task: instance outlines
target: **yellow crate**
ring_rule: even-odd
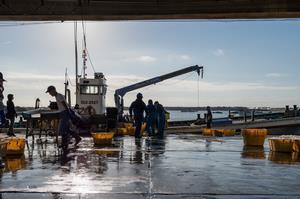
[[[116,128],[116,135],[122,136],[127,135],[128,131],[127,128]]]
[[[123,123],[123,127],[128,129],[129,128],[133,127],[133,123]]]
[[[296,136],[279,136],[281,137],[277,137],[269,138],[269,143],[270,149],[271,151],[280,152],[285,152],[289,153],[294,152],[299,152],[300,140],[300,138]]]
[[[131,127],[127,129],[128,131],[128,135],[133,136],[135,135],[135,129],[137,128],[133,127]]]
[[[216,130],[216,128],[213,132],[213,135],[217,137],[223,137],[223,132],[220,130]]]
[[[235,135],[235,130],[225,129],[211,129],[206,128],[202,129],[202,135],[205,136],[215,136],[219,137],[226,136],[231,136]]]
[[[295,144],[299,152],[300,152],[300,139],[296,139],[295,142]]]
[[[298,151],[298,148],[294,141],[295,140],[285,139],[269,139],[269,142],[270,150],[276,152],[286,152],[290,153],[294,151]]]
[[[214,131],[214,129],[203,128],[202,131],[202,135],[205,136],[214,136],[215,129]]]
[[[100,145],[111,144],[112,142],[112,140],[114,136],[114,132],[94,132],[96,133],[92,133],[92,135],[94,142],[95,145]]]
[[[243,139],[244,141],[244,145],[249,146],[263,146],[264,144],[265,139],[267,135],[267,129],[243,129],[242,132]]]
[[[234,129],[220,129],[222,130],[218,130],[222,132],[223,136],[234,136],[236,132]]]
[[[26,140],[24,138],[20,138],[15,137],[11,138],[5,138],[0,141],[0,151],[2,156],[11,155],[20,155],[24,153],[25,146]]]

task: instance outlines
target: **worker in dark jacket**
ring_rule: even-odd
[[[213,116],[212,115],[211,109],[208,105],[207,108],[207,115],[206,116],[207,128],[211,128]]]
[[[15,119],[17,116],[17,115],[14,104],[13,100],[14,98],[13,94],[8,94],[7,99],[8,97],[7,106],[7,110],[6,117],[9,121],[9,129],[7,135],[10,136],[15,136],[15,134],[13,132],[13,128],[15,120]]]
[[[149,137],[150,136],[151,136],[155,134],[154,123],[155,125],[155,120],[156,110],[153,104],[153,102],[150,98],[148,101],[148,104],[146,108],[146,129]]]
[[[132,113],[134,116],[134,120],[136,129],[135,132],[135,137],[137,138],[141,138],[141,127],[144,120],[144,113],[146,109],[146,104],[142,101],[143,95],[140,93],[137,94],[137,99],[133,102],[132,103],[129,109],[129,113],[131,118],[132,118]]]
[[[163,138],[164,136],[165,120],[166,120],[165,118],[165,114],[166,112],[163,106],[164,105],[161,105],[157,100],[154,104],[156,111],[157,122],[158,132],[158,136],[159,138]]]

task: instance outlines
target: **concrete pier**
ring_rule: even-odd
[[[241,136],[218,138],[205,138],[200,135],[169,135],[163,140],[152,138],[143,138],[137,141],[132,137],[125,137],[117,138],[112,146],[102,148],[94,147],[91,138],[85,138],[78,148],[73,149],[66,155],[61,155],[50,138],[46,144],[39,141],[32,141],[30,137],[24,156],[4,159],[6,166],[1,175],[0,190],[2,198],[108,198],[129,198],[133,199],[146,198],[162,198],[166,199],[189,198],[281,198],[300,198],[300,180],[300,164],[298,156],[287,154],[271,153],[266,141],[264,148],[247,148],[243,146],[243,142]]]

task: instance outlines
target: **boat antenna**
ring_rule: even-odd
[[[77,21],[74,21],[74,34],[75,50],[75,78],[76,84],[75,82],[76,89],[75,94],[76,96],[79,90],[78,85],[78,49],[77,42],[78,44],[77,39],[78,41],[77,36]],[[77,98],[75,99],[77,100]],[[77,105],[77,101],[76,102]]]
[[[85,29],[84,22],[82,21],[83,37],[83,50],[82,54],[83,62],[83,78],[85,79],[87,75],[86,73],[87,65],[86,66],[87,58],[87,53],[86,42],[86,38]]]
[[[65,84],[64,82],[65,88],[65,97],[67,97],[67,91],[69,83],[68,78],[68,72],[66,67],[65,74]]]

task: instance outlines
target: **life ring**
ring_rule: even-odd
[[[96,112],[95,108],[91,106],[87,106],[84,110],[85,114],[91,115],[95,115],[96,113]]]

